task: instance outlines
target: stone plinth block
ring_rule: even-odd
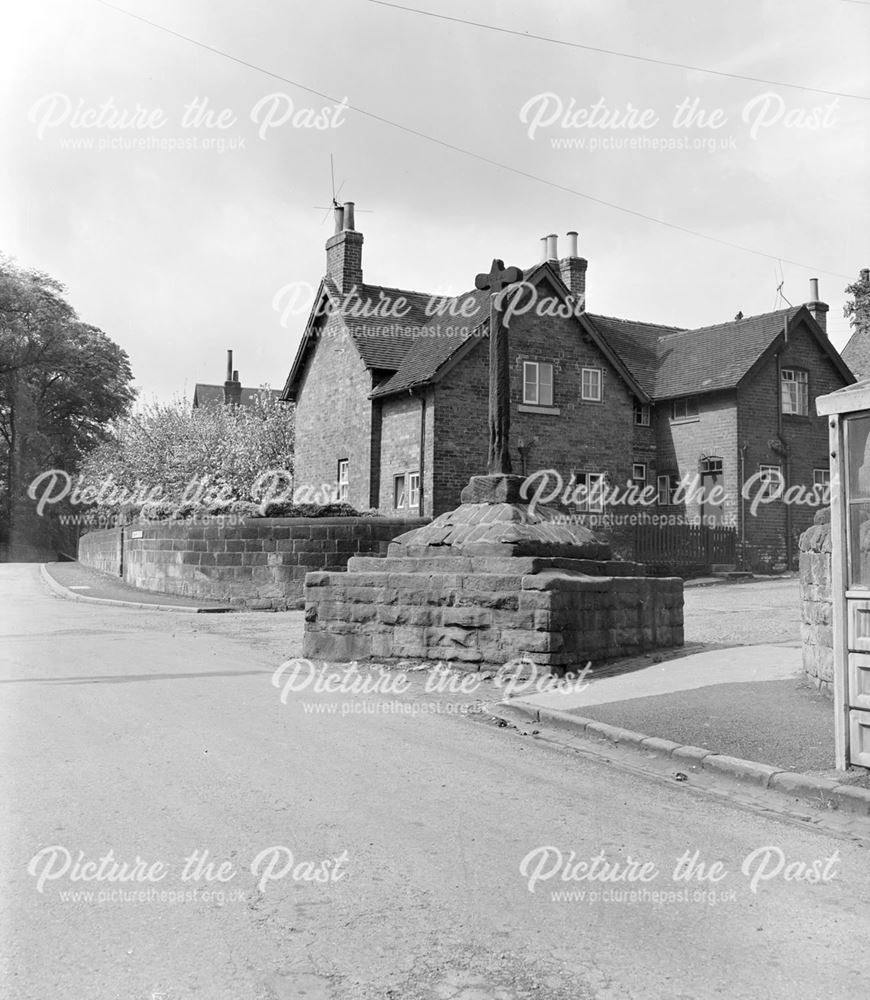
[[[522,657],[556,673],[582,668],[587,663],[683,644],[683,591],[680,579],[646,577],[639,565],[612,559],[610,548],[585,527],[572,523],[555,509],[518,502],[519,476],[476,476],[462,494],[470,501],[426,525],[395,538],[386,557],[355,556],[349,560],[347,572],[311,572],[306,576],[304,657],[329,661],[372,660],[391,664],[410,659],[463,665],[468,669],[497,668]]]

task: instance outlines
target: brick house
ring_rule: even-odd
[[[192,410],[209,405],[219,404],[249,407],[254,405],[264,390],[257,388],[248,388],[241,385],[238,370],[233,369],[233,350],[227,350],[227,367],[226,380],[222,385],[216,384],[196,383],[192,403]],[[266,390],[273,399],[280,399],[282,395],[281,390]]]
[[[545,306],[510,318],[511,452],[514,471],[526,475],[550,468],[559,472],[577,514],[594,525],[604,523],[628,548],[639,515],[732,526],[747,564],[780,568],[796,559],[798,535],[812,522],[815,508],[774,501],[751,504],[752,489],[770,494],[795,484],[822,484],[828,475],[826,422],[814,416],[813,399],[855,380],[825,335],[826,306],[815,294],[810,304],[695,330],[621,320],[585,312],[587,261],[577,255],[576,233],[569,233],[568,254],[559,259],[556,236],[545,238],[541,262],[524,271],[525,287]],[[433,516],[453,508],[471,475],[486,471],[489,297],[478,290],[447,299],[363,282],[361,234],[353,228],[353,203],[336,210],[336,233],[326,242],[327,266],[282,396],[296,403],[296,484],[334,484],[338,496],[358,508],[409,517]],[[645,505],[627,502],[626,489],[647,489]],[[698,491],[722,486],[716,504]],[[599,490],[616,491],[602,504]]]

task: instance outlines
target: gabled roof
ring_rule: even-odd
[[[852,381],[851,373],[805,306],[799,306],[692,330],[667,327],[591,315],[589,319],[626,363],[632,373],[654,400],[661,400],[735,388],[779,341],[785,338],[787,324],[793,328],[803,322],[846,381]]]
[[[679,332],[680,328],[627,320],[587,313],[587,318],[615,353],[620,357],[650,398],[654,397],[655,391],[656,373],[658,366],[657,344],[658,338],[666,334]]]
[[[362,285],[356,297],[343,299],[331,280],[324,278],[281,398],[292,399],[304,367],[305,356],[316,340],[318,324],[329,310],[347,304],[342,320],[365,366],[382,377],[370,395],[375,399],[439,381],[478,338],[489,337],[489,292],[476,290],[451,298],[377,285]],[[735,388],[785,334],[786,324],[805,324],[839,372],[851,383],[853,376],[805,306],[798,306],[693,330],[584,313],[577,320],[642,403]],[[570,294],[557,269],[544,262],[524,271],[524,279],[535,284],[545,279],[563,300]]]
[[[857,330],[852,335],[843,349],[841,355],[844,361],[859,379],[870,375],[870,331],[864,330]]]
[[[796,307],[701,328],[663,335],[658,340],[659,367],[656,375],[655,398],[664,399],[736,387],[753,366],[784,331],[786,323],[794,320],[801,307]]]
[[[197,383],[194,390],[193,401],[193,407],[200,407],[212,404],[225,404],[225,394],[224,385]],[[254,406],[264,390],[257,388],[247,388],[243,387],[241,391],[240,406]],[[280,390],[271,390],[267,392],[275,400],[281,399],[282,394]]]
[[[292,399],[303,370],[306,355],[315,341],[317,321],[345,300],[348,307],[342,315],[343,322],[366,368],[387,374],[371,394],[374,398],[410,390],[439,379],[465,351],[469,342],[489,335],[489,295],[488,291],[474,290],[452,297],[440,297],[386,286],[364,285],[353,299],[343,300],[336,286],[328,279],[324,278],[281,398]],[[598,345],[633,391],[646,400],[645,391],[619,356],[591,325],[580,319],[583,329]],[[524,271],[524,280],[534,283],[547,279],[558,297],[564,300],[570,293],[557,271],[546,262]],[[399,315],[394,314],[393,305],[399,306]]]

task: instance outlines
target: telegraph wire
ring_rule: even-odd
[[[406,6],[385,0],[369,0],[370,3],[409,13],[413,13],[442,20],[506,34],[568,47],[650,63],[656,65],[670,67],[772,86],[783,87],[816,93],[832,97],[870,101],[870,96],[826,90],[810,86],[763,79],[644,56],[592,46],[576,42],[503,27]]]
[[[400,123],[347,102],[345,108],[370,119],[463,155],[551,188],[651,223],[726,247],[771,260],[780,260],[791,265],[831,276],[850,280],[847,275],[786,258],[704,233],[679,224],[667,221],[572,188],[494,159]],[[150,26],[169,35],[255,71],[336,104],[340,99],[330,95],[191,37],[103,0],[93,0],[98,4]]]

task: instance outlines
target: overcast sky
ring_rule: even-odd
[[[226,348],[233,348],[243,384],[282,386],[306,319],[303,312],[285,317],[273,304],[280,290],[293,283],[316,285],[324,271],[330,194],[330,152],[341,199],[357,203],[366,281],[441,294],[464,292],[495,255],[524,268],[538,260],[540,235],[579,230],[581,254],[588,258],[588,308],[594,312],[683,326],[706,325],[773,309],[782,270],[784,294],[793,304],[809,300],[809,278],[818,276],[835,347],[847,340],[843,287],[870,263],[867,102],[830,93],[870,95],[870,4],[841,0],[508,0],[467,3],[408,0],[422,10],[608,50],[832,93],[734,79],[479,28],[359,0],[119,0],[118,6],[226,54],[216,54],[91,0],[30,0],[5,9],[0,44],[5,152],[0,158],[0,250],[63,281],[81,318],[100,327],[128,352],[142,397],[165,399],[224,377]],[[644,111],[646,127],[565,127],[564,113],[597,104],[601,112]],[[686,100],[713,121],[673,127],[674,109]],[[211,123],[182,118],[195,99],[215,113]],[[330,127],[312,129],[313,108]],[[648,148],[601,148],[634,142]]]

